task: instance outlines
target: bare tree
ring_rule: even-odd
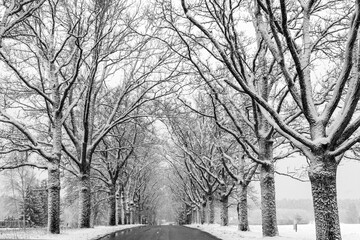
[[[80,39],[74,31],[78,23],[63,25],[60,19],[59,12],[64,11],[64,6],[53,1],[49,1],[41,7],[41,11],[32,12],[32,17],[26,18],[23,22],[27,34],[7,42],[6,51],[0,50],[1,59],[12,73],[12,77],[4,77],[2,80],[3,88],[7,90],[4,94],[4,103],[1,107],[1,122],[12,126],[17,130],[17,134],[9,137],[2,153],[14,151],[22,152],[27,151],[35,152],[47,160],[49,198],[48,207],[48,230],[52,233],[60,233],[60,168],[62,141],[62,125],[67,117],[67,113],[77,104],[67,104],[70,89],[74,87],[79,70],[75,66],[80,64],[82,53],[80,47]],[[55,34],[56,30],[63,33],[60,37]],[[27,93],[20,97],[19,92]],[[14,44],[18,44],[16,49]],[[70,61],[74,64],[69,65]]]
[[[357,143],[359,138],[359,118],[355,113],[359,99],[360,84],[358,78],[356,43],[360,21],[359,2],[342,2],[302,1],[289,3],[280,0],[278,5],[270,1],[256,1],[251,5],[241,5],[242,2],[224,1],[220,5],[215,1],[205,1],[207,11],[214,16],[214,23],[218,24],[219,28],[210,28],[199,19],[194,10],[196,5],[188,5],[185,0],[181,0],[182,7],[189,22],[200,31],[202,36],[206,38],[211,46],[206,48],[226,68],[233,78],[224,81],[236,91],[247,94],[258,104],[263,117],[276,131],[285,137],[307,157],[310,163],[309,174],[312,190],[315,215],[317,239],[341,239],[336,193],[336,170],[343,154]],[[286,108],[279,108],[269,103],[266,97],[270,91],[257,92],[256,84],[267,85],[270,80],[263,73],[256,82],[247,61],[249,56],[244,49],[241,41],[242,37],[235,26],[242,21],[239,15],[241,7],[252,6],[256,32],[266,48],[266,55],[270,52],[275,66],[280,70],[281,76],[277,85],[284,88],[283,94],[274,94],[278,102],[286,102],[295,106],[308,130],[300,131],[294,126],[288,123]],[[317,58],[325,61],[328,69],[324,74],[319,70],[321,64],[317,62]],[[341,15],[335,9],[344,9]],[[333,46],[345,41],[347,42],[343,45]],[[315,72],[322,77],[318,78],[313,75]],[[222,36],[215,35],[215,31]],[[345,28],[344,23],[350,27]]]
[[[95,172],[94,176],[91,177],[101,180],[108,189],[110,210],[109,211],[109,225],[116,225],[116,194],[121,195],[124,187],[127,181],[122,180],[122,175],[126,174],[128,177],[131,171],[128,166],[129,159],[138,152],[144,137],[144,134],[140,132],[140,129],[145,130],[140,126],[136,126],[138,123],[129,123],[122,126],[118,125],[105,137],[99,145],[96,156],[98,160],[94,162],[92,168]],[[123,220],[122,217],[118,217],[118,223],[122,224]],[[118,210],[118,211],[122,211],[122,203]]]
[[[32,15],[46,0],[37,1],[33,0],[12,0],[10,1],[2,1],[0,4],[0,10],[2,14],[0,16],[0,48],[2,48],[2,40],[8,38],[12,38],[19,34],[19,31],[15,30],[24,20]]]
[[[152,114],[152,107],[148,104],[168,94],[173,90],[167,90],[161,86],[176,75],[175,71],[166,69],[165,65],[172,61],[171,52],[160,48],[151,36],[154,32],[141,33],[137,31],[141,24],[145,24],[138,8],[135,14],[128,14],[132,9],[127,1],[95,1],[93,7],[94,15],[92,33],[89,42],[93,43],[86,60],[86,72],[81,76],[87,87],[84,98],[79,102],[79,109],[73,109],[68,120],[63,123],[70,143],[63,147],[67,154],[76,166],[80,180],[81,190],[79,194],[80,202],[79,227],[90,227],[90,171],[94,152],[103,139],[114,127],[138,118],[145,118]],[[76,101],[74,98],[71,102]]]
[[[222,84],[224,80],[233,78],[228,71],[224,62],[216,53],[210,40],[205,36],[194,29],[194,24],[185,24],[189,19],[183,19],[181,15],[172,4],[166,1],[160,1],[164,4],[163,11],[163,18],[167,28],[173,31],[169,34],[173,40],[170,44],[172,46],[172,50],[188,61],[191,66],[188,71],[208,86],[209,90],[213,96],[213,101],[220,104],[221,111],[226,113],[235,126],[233,129],[226,127],[219,122],[220,118],[216,116],[217,109],[211,115],[216,118],[218,126],[224,131],[235,137],[238,141],[244,152],[248,154],[251,159],[259,164],[261,173],[260,182],[261,180],[263,232],[264,236],[274,236],[278,234],[276,217],[274,167],[273,149],[274,145],[274,130],[269,124],[255,101],[251,101],[249,97],[243,95],[241,91],[236,94],[231,94],[228,99],[238,98],[241,94],[241,101],[225,100],[223,96],[231,92],[226,84]],[[201,23],[210,28],[214,33],[218,31],[218,37],[223,39],[219,39],[220,44],[226,44],[227,33],[227,29],[231,30],[227,24],[230,24],[222,16],[229,13],[223,9],[227,4],[218,4],[213,1],[206,1],[193,5],[192,11],[201,15]],[[248,73],[254,83],[259,74],[265,72],[269,75],[272,69],[272,64],[266,64],[265,51],[260,40],[258,41],[257,53],[247,66],[252,65]],[[275,80],[271,79],[268,84],[262,84],[258,80],[254,86],[255,91],[262,95],[265,99],[270,100],[270,95],[272,84],[269,83]],[[244,131],[240,126],[253,131],[251,140],[247,141],[247,133],[250,131]],[[240,111],[236,115],[228,108],[233,108],[234,104],[236,111]],[[228,106],[229,101],[232,106]],[[224,65],[216,64],[219,62]],[[246,124],[240,124],[241,121]],[[239,7],[238,3],[235,7]],[[240,107],[236,105],[240,103]]]

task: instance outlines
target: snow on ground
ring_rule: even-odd
[[[292,225],[278,225],[279,232],[279,236],[272,238],[268,237],[266,238],[262,237],[262,232],[261,225],[254,225],[249,227],[251,231],[247,232],[241,232],[237,230],[237,226],[230,226],[224,227],[217,224],[207,224],[201,225],[193,224],[191,225],[185,225],[189,227],[196,228],[209,233],[223,240],[234,240],[238,239],[249,240],[261,239],[272,240],[284,240],[288,239],[305,240],[311,240],[315,239],[315,225],[311,224],[305,225],[298,225],[298,230],[299,231],[295,232]],[[341,224],[342,240],[360,240],[360,224]]]
[[[34,229],[9,229],[11,228],[5,229],[0,229],[0,239],[37,239],[60,240],[94,240],[108,234],[116,231],[133,227],[139,226],[141,225],[121,225],[119,226],[112,226],[114,227],[106,226],[97,226],[93,228],[85,229],[61,229],[61,234],[50,234],[45,231],[47,230],[42,228]]]

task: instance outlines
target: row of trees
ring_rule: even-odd
[[[296,152],[306,157],[309,163],[307,171],[312,190],[317,239],[341,239],[336,189],[336,169],[343,157],[354,158],[359,137],[360,118],[357,113],[360,93],[359,70],[359,1],[269,1],[265,0],[245,1],[212,1],[191,1],[181,0],[178,5],[168,1],[157,1],[161,6],[161,22],[171,39],[169,44],[173,50],[187,62],[187,72],[193,76],[192,81],[204,86],[212,110],[205,111],[198,105],[190,103],[184,104],[197,114],[215,120],[206,127],[199,120],[189,129],[183,129],[188,124],[173,124],[171,131],[180,150],[188,178],[185,188],[192,185],[201,190],[199,201],[204,195],[211,210],[212,198],[208,197],[216,185],[222,186],[225,180],[220,177],[223,171],[241,186],[251,179],[251,174],[258,169],[261,189],[261,206],[264,236],[277,236],[274,173],[274,164],[277,159],[287,157]],[[198,193],[184,191],[188,201]],[[240,178],[233,173],[231,168],[240,169]],[[223,193],[234,184],[230,183],[221,188]],[[237,147],[233,147],[229,138],[236,142]],[[227,166],[226,161],[235,163]],[[240,166],[245,162],[245,168]],[[206,137],[201,133],[207,132]]]
[[[92,177],[100,180],[109,192],[111,209],[116,209],[114,193],[122,179],[129,180],[119,172],[131,158],[137,159],[136,148],[146,158],[143,147],[147,130],[159,115],[168,128],[172,139],[168,142],[169,154],[165,154],[173,166],[177,177],[173,188],[181,189],[179,197],[199,209],[209,208],[209,222],[213,221],[213,195],[218,193],[223,205],[222,222],[226,224],[226,207],[231,192],[238,191],[240,229],[247,230],[246,197],[249,184],[255,175],[259,180],[261,188],[261,205],[264,236],[277,236],[274,173],[276,160],[299,154],[305,156],[310,164],[307,170],[312,190],[317,240],[341,239],[336,192],[336,168],[344,157],[356,158],[359,136],[360,119],[357,113],[360,93],[358,30],[360,22],[359,1],[320,1],[218,0],[180,1],[157,0],[144,5],[128,1],[58,1],[54,0],[34,1],[3,1],[1,6],[0,57],[2,63],[0,120],[3,124],[1,145],[3,155],[16,151],[37,154],[42,160],[13,163],[10,167],[30,165],[48,169],[48,224],[50,232],[59,233],[61,169],[65,169],[78,179],[79,195],[79,227],[90,227]],[[169,96],[177,96],[177,100],[171,101]]]
[[[157,101],[175,91],[176,87],[170,82],[178,75],[169,65],[177,67],[173,55],[161,42],[155,40],[158,32],[148,26],[142,5],[130,1],[94,0],[90,1],[28,0],[1,1],[0,10],[1,22],[0,27],[1,93],[0,115],[1,129],[1,152],[4,161],[0,169],[6,169],[29,166],[47,170],[48,221],[48,230],[52,233],[60,233],[60,192],[61,186],[76,184],[79,204],[78,226],[82,228],[90,227],[91,213],[104,195],[97,192],[105,192],[110,208],[109,225],[116,225],[116,213],[119,222],[125,222],[125,213],[136,207],[142,211],[148,211],[149,217],[153,211],[155,198],[151,193],[151,187],[149,179],[154,158],[150,147],[156,143],[152,137],[152,123]],[[13,152],[26,153],[27,157],[11,158]]]

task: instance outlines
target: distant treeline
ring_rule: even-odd
[[[360,223],[360,199],[338,199],[339,207],[340,222],[353,224]],[[312,200],[310,199],[283,199],[277,201],[277,207],[280,209],[293,209],[291,210],[300,209],[312,213],[313,209]],[[310,221],[313,221],[313,216],[311,213],[311,217]]]

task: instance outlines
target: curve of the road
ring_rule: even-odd
[[[167,226],[144,226],[133,228],[123,230],[106,236],[98,240],[221,240],[209,234],[196,229],[189,228],[181,226],[174,226],[171,225]]]

